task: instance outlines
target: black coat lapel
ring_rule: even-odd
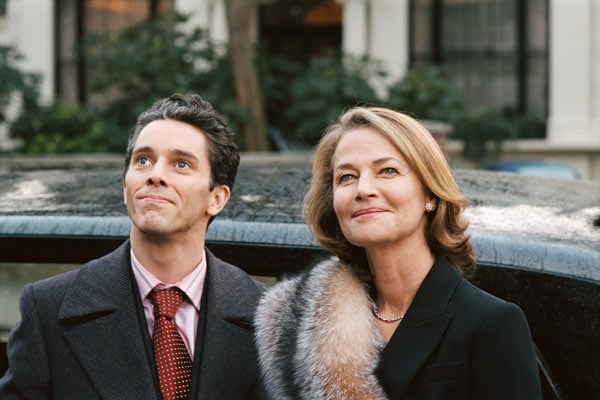
[[[206,331],[206,318],[207,320],[206,303],[207,298],[206,289],[206,283],[205,281],[201,300],[198,325],[195,343],[195,348],[193,364],[191,388],[189,396],[190,399],[199,399],[200,373],[202,366],[201,364],[204,339],[204,335]]]
[[[103,398],[133,398],[156,399],[155,387],[150,370],[134,302],[130,269],[129,243],[125,243],[111,254],[87,264],[81,268],[72,286],[67,290],[59,315],[61,322],[65,327],[65,339]]]
[[[447,306],[453,292],[461,277],[458,271],[451,265],[447,259],[439,257],[419,289],[406,315],[382,353],[381,359],[376,372],[382,386],[390,398],[401,398],[407,386],[434,349],[444,334],[452,316],[446,313]]]
[[[199,399],[217,398],[221,399],[232,398],[242,398],[257,377],[257,359],[254,346],[252,323],[254,311],[261,291],[246,274],[216,258],[207,249],[206,318],[204,326],[202,350],[200,364]]]

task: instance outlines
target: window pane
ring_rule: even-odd
[[[526,100],[526,108],[528,112],[538,115],[543,116],[547,115],[547,104],[548,92],[547,88],[548,66],[548,34],[547,30],[548,10],[548,0],[530,0],[526,3],[528,8],[527,33],[528,51],[527,92],[529,95]]]
[[[548,0],[533,0],[522,3],[512,0],[412,0],[411,5],[411,58],[413,66],[421,66],[436,62],[442,64],[463,93],[465,101],[472,112],[479,112],[508,107],[545,117],[547,113],[547,28]],[[520,19],[525,22],[519,27]]]
[[[83,33],[86,35],[110,32],[116,32],[133,26],[156,15],[163,15],[172,12],[174,4],[174,0],[86,0],[83,11],[84,21]],[[85,69],[78,71],[82,74],[85,88],[85,102],[101,107],[107,104],[116,94],[92,94],[87,77],[92,76],[95,72],[95,66],[85,62]]]
[[[412,30],[411,34],[412,38],[412,58],[416,64],[423,60],[431,60],[433,57],[432,50],[432,27],[433,21],[432,14],[433,10],[432,5],[432,0],[418,0],[413,2],[413,16],[411,19],[411,24]]]
[[[85,18],[85,33],[94,32],[116,31],[130,26],[150,16],[150,2],[147,0],[87,0],[84,12]]]
[[[465,94],[465,99],[469,108],[476,112],[508,106],[518,105],[517,90],[516,33],[515,2],[510,0],[501,0],[478,2],[467,0],[453,0],[444,3],[443,16],[442,50],[444,63],[452,72],[452,76],[459,78]]]

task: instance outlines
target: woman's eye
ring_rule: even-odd
[[[143,165],[147,165],[149,163],[149,159],[146,157],[143,156],[138,158],[138,164]]]
[[[391,167],[386,167],[388,168],[384,168],[381,172],[384,174],[397,174],[398,172],[395,168]]]
[[[349,174],[344,174],[339,177],[338,182],[341,183],[347,182],[353,179],[354,177],[353,175]]]

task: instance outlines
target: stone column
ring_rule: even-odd
[[[593,98],[598,95],[598,87],[593,86],[594,79],[597,83],[598,67],[593,68],[594,60],[598,61],[598,55],[593,53],[595,39],[594,34],[598,34],[598,20],[594,14],[599,14],[594,0],[581,0],[573,1],[551,0],[549,14],[550,39],[549,80],[550,95],[549,104],[550,108],[548,128],[548,144],[552,146],[600,146],[600,132],[594,130],[594,113],[593,107],[598,101]]]
[[[409,55],[409,0],[344,0],[343,33],[342,47],[345,53],[361,56],[366,55],[373,59],[381,61],[390,75],[388,84],[404,75],[408,63]],[[382,93],[384,88],[378,88]]]
[[[19,0],[7,2],[7,13],[0,27],[0,43],[15,46],[24,57],[21,66],[24,71],[40,73],[43,78],[41,85],[41,100],[48,102],[52,100],[54,95],[54,75],[55,71],[54,62],[55,57],[54,12],[54,0]]]
[[[176,0],[176,10],[181,13],[191,15],[188,23],[190,29],[199,27],[207,30],[211,39],[218,43],[225,43],[228,38],[224,0]]]
[[[409,59],[409,0],[371,0],[371,22],[369,40],[369,55],[375,59],[383,60],[387,69],[390,74],[390,79],[395,80],[404,75]]]
[[[368,54],[369,22],[369,13],[368,0],[345,0],[343,3],[343,16],[342,39],[342,48],[345,53],[356,55],[363,55]]]

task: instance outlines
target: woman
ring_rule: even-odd
[[[536,360],[526,319],[520,309],[478,289],[462,278],[475,270],[475,260],[471,242],[465,232],[468,224],[460,218],[466,203],[451,174],[444,155],[430,133],[414,119],[389,109],[359,107],[348,111],[326,131],[316,150],[311,185],[305,199],[305,215],[309,228],[322,246],[337,256],[296,277],[280,282],[263,297],[256,316],[256,337],[263,374],[270,394],[275,399],[541,399]]]

